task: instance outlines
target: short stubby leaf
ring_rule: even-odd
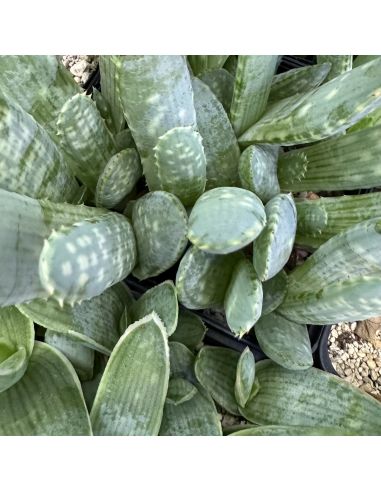
[[[237,402],[239,406],[244,407],[249,399],[251,394],[255,379],[255,360],[253,354],[247,346],[242,353],[238,361],[236,374],[235,387],[235,395]]]
[[[283,301],[287,293],[288,277],[285,271],[283,270],[269,280],[262,283],[263,290],[263,294],[262,315],[264,316],[277,309]]]
[[[197,248],[210,253],[219,254],[226,254],[239,250],[253,241],[262,231],[266,223],[266,216],[262,202],[254,193],[240,188],[232,187],[220,187],[208,191],[202,195],[195,204],[190,215],[188,237]]]
[[[169,340],[179,342],[183,344],[192,350],[198,349],[202,342],[206,332],[206,328],[201,318],[192,312],[182,308],[179,312],[178,321],[176,329],[171,336]]]
[[[171,378],[169,382],[168,390],[166,398],[166,403],[174,405],[179,405],[189,400],[194,397],[197,392],[197,388],[191,383],[185,379],[181,378]]]

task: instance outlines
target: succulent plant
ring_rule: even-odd
[[[315,64],[276,74],[281,57],[252,55],[100,56],[101,91],[94,89],[91,97],[83,93],[56,57],[0,56],[0,247],[3,257],[0,268],[0,434],[71,435],[322,435],[380,434],[381,404],[338,378],[313,368],[312,350],[306,325],[360,319],[381,314],[380,241],[381,221],[380,192],[343,196],[337,192],[381,186],[380,161],[381,57],[356,57],[349,55],[320,55]],[[254,334],[265,355],[273,360],[257,362],[248,347],[240,353],[225,347],[204,346],[206,327],[195,310],[213,309],[225,318],[233,336],[243,341]],[[295,243],[314,252],[303,264],[292,269],[289,260]],[[220,412],[226,411],[248,421],[246,428],[222,428]],[[136,279],[140,295],[133,294],[122,281],[131,274]]]

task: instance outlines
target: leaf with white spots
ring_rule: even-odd
[[[211,71],[206,72],[198,77],[209,87],[216,97],[221,103],[228,114],[229,112],[233,93],[234,83],[234,76],[229,73],[228,71],[223,68],[219,68]]]
[[[263,317],[255,324],[255,334],[259,344],[264,353],[275,362],[283,367],[294,370],[303,370],[307,369],[313,365],[313,361],[310,340],[307,328],[305,325],[295,323],[288,320],[276,312],[273,312]]]
[[[331,324],[336,323],[338,319],[345,321],[362,320],[379,315],[381,311],[381,258],[380,254],[381,244],[381,219],[377,217],[360,223],[333,237],[321,246],[300,266],[294,269],[288,277],[288,287],[287,294],[283,302],[278,308],[278,312],[288,319],[297,323],[308,324]]]
[[[123,284],[116,284],[97,296],[72,306],[65,304],[61,307],[55,299],[37,300],[17,306],[20,311],[35,322],[47,329],[66,336],[75,342],[79,342],[88,347],[109,355],[120,337],[119,324],[122,315],[125,310],[130,311],[126,304]]]
[[[200,134],[191,127],[178,127],[170,130],[159,138],[154,149],[155,162],[157,167],[157,174],[161,189],[177,196],[184,205],[192,205],[203,192],[205,188],[206,178],[206,163],[204,151]]]
[[[262,285],[256,274],[252,263],[246,259],[242,259],[236,265],[233,271],[231,279],[225,295],[224,302],[227,323],[232,332],[239,338],[249,332],[261,315],[263,295]]]
[[[94,102],[87,96],[81,94],[75,96],[67,101],[62,108],[57,121],[58,130],[62,145],[71,157],[75,166],[73,170],[76,175],[90,190],[95,191],[98,179],[110,159],[117,151],[113,138],[99,112]]]
[[[283,301],[287,293],[288,277],[285,271],[283,270],[276,275],[267,281],[262,283],[263,293],[262,316],[269,314],[271,312],[276,310]]]
[[[130,274],[135,265],[136,259],[136,245],[133,229],[128,219],[121,215],[110,212],[102,216],[77,222],[70,226],[63,226],[57,231],[53,231],[45,242],[39,260],[39,268],[40,280],[49,294],[60,302],[72,303],[91,298],[100,294],[107,288],[123,279]]]
[[[194,313],[185,309],[181,309],[179,313],[177,327],[169,339],[171,341],[180,342],[192,350],[198,349],[202,342],[206,332],[206,328],[201,318]]]
[[[227,114],[222,105],[209,87],[199,79],[193,78],[192,83],[194,94],[194,103],[196,112],[198,129],[201,135],[206,159],[206,188],[208,189],[220,186],[231,186],[237,184],[238,179],[237,172],[240,152],[237,140]]]
[[[241,135],[257,121],[262,115],[265,109],[269,95],[273,76],[275,74],[278,58],[276,55],[253,55],[247,56],[239,55],[232,100],[230,110],[230,118],[234,129],[237,136]]]
[[[141,280],[158,275],[168,269],[176,263],[185,250],[187,242],[187,229],[188,217],[185,209],[178,198],[168,192],[158,191],[146,194],[134,203],[132,213],[132,223],[136,238],[138,258],[136,267],[133,272],[134,276]]]
[[[241,249],[252,242],[261,232],[265,225],[266,221],[265,211],[262,203],[258,197],[250,191],[233,187],[220,187],[206,192],[198,200],[194,206],[189,218],[188,239],[198,248],[209,253],[220,254],[227,254]]]
[[[381,106],[381,57],[343,74],[322,85],[309,93],[305,94],[293,110],[285,109],[282,116],[282,111],[278,112],[276,120],[273,119],[272,108],[255,124],[239,137],[239,142],[243,145],[248,145],[254,143],[278,143],[285,146],[314,142],[338,134],[351,126],[372,111]]]
[[[260,389],[258,393],[245,407],[240,409],[243,416],[251,422],[262,425],[308,426],[315,427],[322,426],[342,428],[344,433],[352,431],[358,435],[381,435],[381,405],[376,399],[336,376],[315,368],[310,368],[304,371],[296,371],[285,369],[271,361],[265,360],[256,364],[256,375],[259,381]]]
[[[188,55],[188,60],[191,66],[193,73],[197,76],[201,74],[205,73],[211,70],[222,68],[228,57],[228,55]]]
[[[253,248],[253,263],[256,272],[261,281],[265,281],[275,276],[286,264],[291,254],[295,238],[297,221],[295,204],[291,195],[279,194],[273,198],[266,204],[265,208],[267,219],[267,223],[265,227],[254,243]]]
[[[168,280],[146,291],[134,304],[132,310],[132,314],[134,321],[137,321],[148,315],[153,311],[157,314],[165,327],[169,336],[175,331],[178,320],[178,305],[176,289],[172,281]]]
[[[271,145],[252,145],[245,149],[240,158],[239,163],[239,175],[242,187],[253,192],[265,203],[275,196],[280,193],[280,189],[277,174],[277,162],[279,150],[279,146]]]
[[[28,362],[32,352],[34,343],[34,329],[32,321],[18,311],[15,307],[11,306],[12,307],[0,308],[0,394],[12,386],[20,380],[24,374],[27,368]]]
[[[193,246],[187,250],[179,265],[176,277],[176,286],[179,302],[189,309],[223,308],[225,295],[232,273],[234,266],[241,257],[240,253],[235,253],[227,255],[216,255],[205,252]]]
[[[158,317],[153,313],[129,327],[114,349],[109,360],[100,383],[91,412],[91,418],[93,429],[95,435],[157,435],[159,432],[168,385],[169,377],[169,353],[166,330]]]
[[[255,379],[255,361],[253,353],[250,351],[249,347],[246,347],[240,356],[237,365],[235,385],[234,390],[236,399],[240,407],[244,407],[249,399],[251,394]]]
[[[95,198],[97,206],[101,207],[110,208],[114,207],[119,203],[132,191],[142,174],[142,170],[138,153],[135,149],[125,149],[116,154],[111,157],[100,176],[96,187]]]
[[[92,435],[89,417],[78,378],[72,366],[67,359],[57,350],[44,343],[36,341],[24,376],[14,385],[6,391],[0,393],[0,435],[5,436],[69,436]]]
[[[102,95],[107,102],[110,108],[111,117],[114,132],[116,133],[122,130],[125,123],[125,121],[122,108],[120,104],[118,91],[116,74],[118,61],[118,55],[103,55],[99,57],[99,66],[101,81]]]
[[[1,95],[0,100],[0,188],[26,195],[35,198],[45,198],[57,202],[72,202],[79,188],[75,178],[68,166],[63,155],[44,128],[38,124],[35,120],[20,107],[9,101]]]

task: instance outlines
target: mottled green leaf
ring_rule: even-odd
[[[166,398],[166,404],[174,405],[176,406],[188,401],[192,398],[197,394],[197,388],[191,383],[185,379],[181,378],[170,378],[169,383],[168,390]]]
[[[188,60],[191,66],[193,73],[197,76],[201,74],[215,69],[222,68],[228,57],[228,55],[188,55]]]
[[[110,107],[111,119],[112,119],[114,132],[116,133],[122,130],[125,123],[125,121],[122,108],[120,104],[118,91],[117,88],[117,79],[116,74],[118,59],[117,55],[103,55],[99,57],[99,66],[101,81],[102,94]]]
[[[195,356],[184,344],[177,342],[171,341],[169,342],[170,364],[170,374],[171,378],[181,378],[185,379],[194,384],[197,384],[197,380],[194,371],[195,360]]]
[[[349,429],[345,429],[341,427],[304,426],[294,425],[290,426],[272,425],[266,425],[264,426],[257,426],[253,427],[249,426],[246,428],[230,434],[230,436],[339,436],[356,435],[356,431]]]
[[[244,407],[249,399],[251,394],[255,378],[255,361],[254,356],[248,347],[246,347],[240,356],[237,365],[235,384],[234,391],[235,397],[237,402],[239,406]]]
[[[170,337],[169,340],[179,342],[183,344],[192,350],[197,349],[201,344],[206,332],[206,328],[201,318],[195,314],[190,311],[183,309],[179,311],[178,321],[176,329]]]
[[[331,67],[327,77],[326,82],[352,69],[352,63],[353,55],[317,55],[317,63],[330,63]]]
[[[262,315],[264,316],[277,309],[284,299],[286,295],[288,282],[288,277],[285,271],[283,270],[276,275],[267,281],[262,283],[263,291],[263,296]]]
[[[229,73],[228,71],[223,68],[213,70],[209,71],[202,74],[199,77],[211,90],[223,106],[226,112],[229,113],[233,94],[234,84],[234,76]],[[197,107],[196,112],[197,114]]]

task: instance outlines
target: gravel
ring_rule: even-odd
[[[362,338],[355,333],[357,325],[356,321],[351,323],[340,323],[332,326],[328,342],[328,350],[334,368],[339,376],[364,391],[381,400],[381,349],[377,348],[373,343]]]
[[[93,72],[97,69],[99,56],[93,55],[64,55],[60,58],[64,66],[69,69],[70,73],[73,75],[75,81],[82,86],[88,81]]]

